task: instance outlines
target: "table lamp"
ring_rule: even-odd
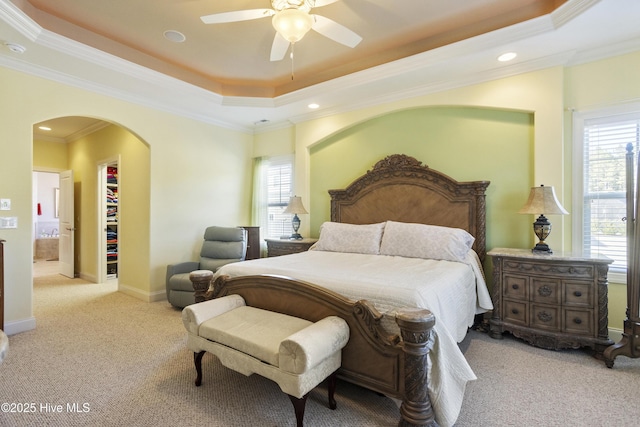
[[[289,214],[294,214],[292,221],[292,227],[294,232],[289,239],[296,240],[300,240],[303,238],[298,232],[301,222],[297,214],[308,214],[301,201],[301,197],[297,196],[292,196],[287,207],[282,213]]]
[[[539,241],[532,250],[534,253],[547,254],[553,253],[549,246],[545,243],[545,239],[549,236],[552,227],[550,222],[545,216],[545,214],[560,214],[564,215],[569,213],[562,207],[557,198],[553,187],[541,185],[540,187],[532,187],[530,193],[528,201],[518,212],[522,214],[538,214],[540,215],[533,224],[533,230]]]

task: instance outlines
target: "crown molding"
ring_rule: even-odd
[[[568,1],[551,13],[550,16],[555,28],[559,28],[580,15],[593,6],[602,0],[574,0],[572,1]]]
[[[120,84],[111,86],[105,79],[92,79],[87,75],[77,75],[70,71],[58,70],[23,60],[13,55],[0,55],[0,65],[60,83],[157,110],[232,130],[255,134],[291,126],[296,123],[382,104],[453,89],[560,65],[569,66],[639,50],[640,38],[582,51],[569,51],[508,66],[502,64],[480,71],[466,72],[433,79],[438,66],[465,56],[494,50],[505,45],[505,41],[514,42],[556,31],[602,0],[571,0],[548,15],[375,67],[272,98],[242,97],[223,96],[112,55],[44,29],[8,0],[0,0],[0,18],[38,46],[97,67]],[[233,119],[243,114],[242,108],[263,109],[266,120],[273,110],[276,115],[285,116],[287,111],[293,111],[312,98],[326,98],[327,94],[336,94],[342,98],[340,105],[298,114],[293,113],[265,124],[242,125]],[[375,85],[384,89],[371,90]]]

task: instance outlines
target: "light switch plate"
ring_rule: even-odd
[[[18,217],[0,217],[0,229],[13,229],[17,228]]]
[[[0,210],[11,210],[11,199],[0,199]]]

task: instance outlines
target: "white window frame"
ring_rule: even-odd
[[[261,213],[263,217],[260,222],[263,226],[264,230],[263,235],[266,238],[279,238],[285,235],[289,236],[291,233],[291,219],[289,214],[281,214],[276,211],[284,211],[288,203],[289,199],[294,193],[294,157],[292,153],[288,155],[284,155],[269,157],[264,160],[263,176],[261,182],[264,187],[262,193],[266,199],[260,202],[264,207]],[[289,182],[281,188],[281,194],[275,205],[273,204],[274,200],[269,201],[268,189],[269,185],[269,172],[274,168],[282,168],[283,166],[290,169]]]
[[[600,120],[607,121],[623,120],[632,116],[640,117],[640,103],[632,103],[618,106],[578,112],[574,112],[573,117],[573,187],[572,238],[572,246],[576,252],[584,250],[583,244],[584,236],[584,211],[583,207],[584,199],[584,137],[585,123]],[[620,267],[614,263],[610,267],[608,276],[609,282],[614,283],[627,284],[626,265]],[[637,158],[637,145],[634,149],[634,158]],[[623,160],[626,153],[626,150],[621,153]]]

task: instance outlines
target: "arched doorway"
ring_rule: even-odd
[[[33,171],[61,172],[68,170],[73,173],[72,191],[74,216],[70,228],[74,228],[73,245],[75,275],[95,283],[104,281],[106,274],[106,248],[104,236],[105,196],[105,187],[98,172],[105,162],[118,159],[130,180],[120,184],[119,193],[132,195],[128,200],[119,198],[118,217],[125,222],[132,221],[129,227],[118,227],[118,240],[122,243],[123,237],[131,242],[129,246],[118,245],[117,261],[123,274],[134,269],[136,253],[145,252],[139,245],[149,244],[136,239],[138,230],[148,227],[149,173],[149,147],[131,131],[117,124],[98,118],[75,116],[50,119],[33,125]],[[134,254],[130,260],[122,260],[127,252]],[[41,125],[52,130],[43,130]],[[112,252],[109,260],[114,260]]]

